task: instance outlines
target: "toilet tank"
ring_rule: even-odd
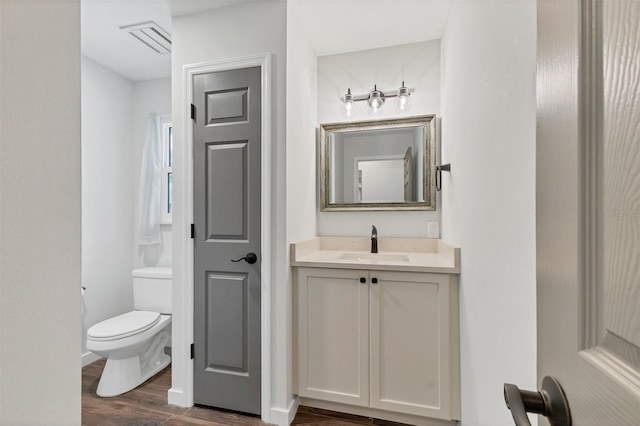
[[[147,267],[138,269],[132,270],[134,301],[134,309],[158,312],[164,314],[172,314],[172,268],[164,267]]]

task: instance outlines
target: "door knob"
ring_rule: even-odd
[[[233,262],[239,262],[243,260],[250,264],[252,264],[256,263],[257,259],[257,255],[255,253],[251,252],[244,257],[238,259],[232,260],[230,261]]]
[[[541,389],[539,392],[533,391],[520,390],[516,385],[504,383],[504,396],[507,407],[510,409],[516,426],[531,426],[526,413],[529,412],[543,415],[547,418],[551,426],[571,426],[572,422],[568,402],[565,394],[559,382],[553,377],[547,376],[543,378]]]

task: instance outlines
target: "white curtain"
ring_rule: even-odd
[[[140,189],[139,196],[138,244],[142,245],[146,245],[161,244],[160,220],[161,214],[161,184],[162,162],[162,146],[160,116],[154,113],[150,115],[148,122],[147,135],[142,157]]]

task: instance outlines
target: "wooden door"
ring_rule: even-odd
[[[458,376],[452,370],[458,368],[457,342],[452,342],[450,329],[457,326],[457,321],[450,318],[458,311],[451,309],[450,275],[400,272],[371,271],[370,297],[371,341],[371,407],[386,410],[416,415],[450,420],[459,418],[457,383],[452,383]],[[455,400],[452,405],[452,393]]]
[[[566,391],[574,426],[640,425],[640,2],[634,0],[606,1],[559,0],[538,2],[538,110],[537,143],[537,233],[538,373],[540,381],[547,375],[555,376]],[[542,417],[539,424],[549,424]]]
[[[194,218],[195,224],[194,257],[194,403],[256,414],[261,413],[261,281],[260,266],[261,230],[261,69],[255,68],[201,74],[194,77],[194,104],[196,113],[194,123]]]
[[[297,324],[297,389],[299,396],[366,407],[369,405],[369,300],[368,275],[367,271],[340,269],[308,268],[297,268],[297,302],[296,306]]]

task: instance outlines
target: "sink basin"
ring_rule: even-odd
[[[369,253],[344,253],[338,256],[338,260],[352,261],[356,261],[366,263],[393,262],[408,263],[409,259],[408,255],[402,254]]]

